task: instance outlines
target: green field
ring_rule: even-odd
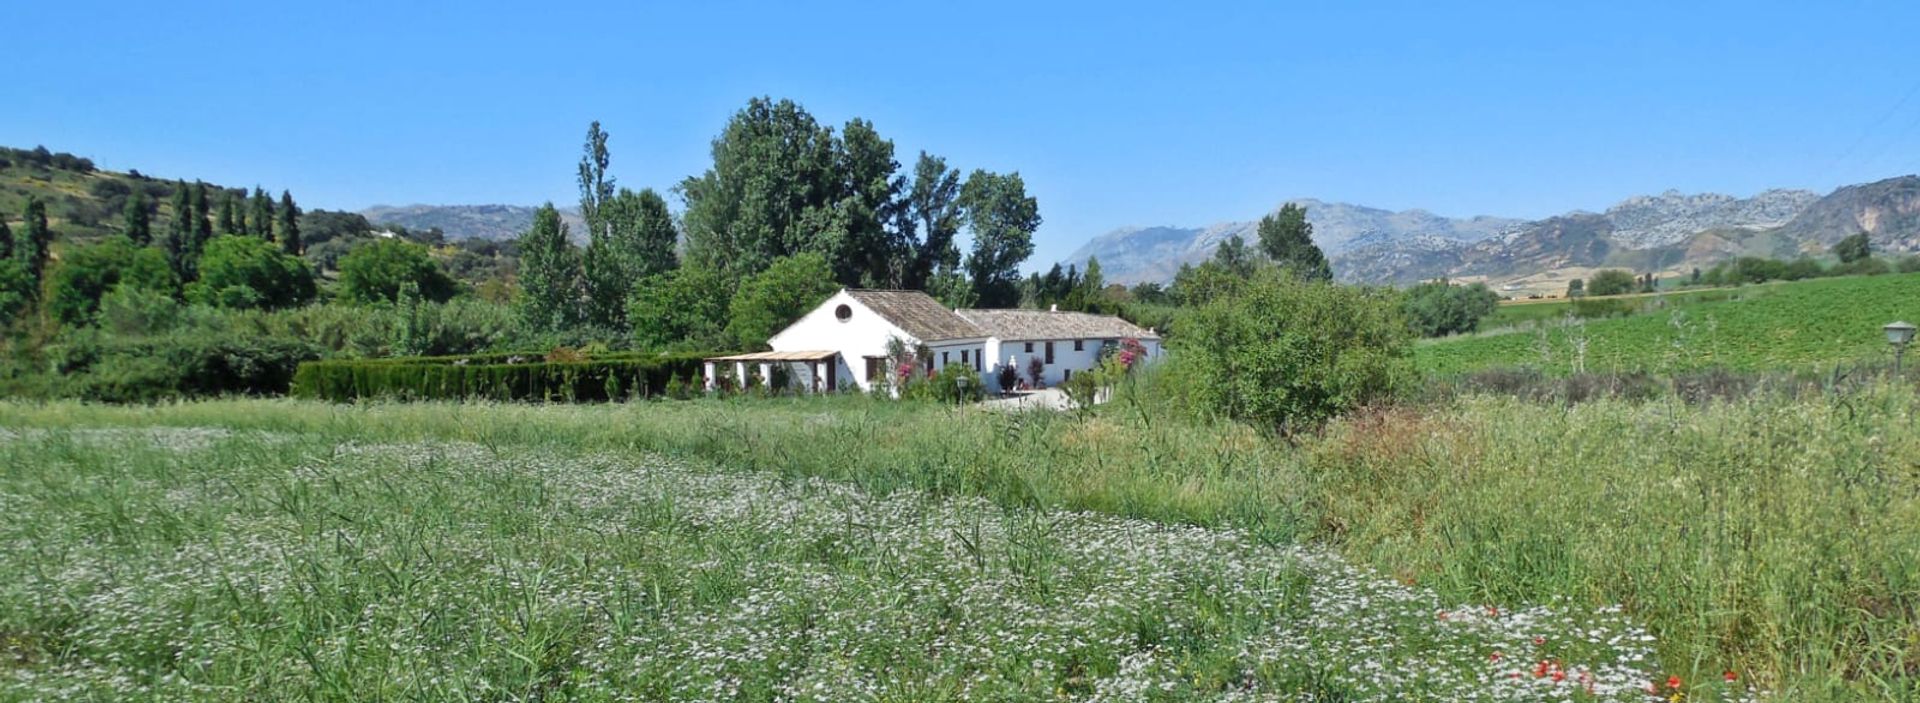
[[[1604,401],[1569,409],[1486,397],[1351,416],[1314,435],[1279,441],[1235,425],[1178,420],[1131,392],[1094,415],[997,413],[857,398],[668,402],[588,406],[447,404],[337,406],[287,400],[214,401],[144,408],[70,404],[0,406],[0,570],[25,576],[0,584],[0,698],[300,699],[447,699],[1298,700],[1643,700],[1645,682],[1676,675],[1691,700],[1736,700],[1761,687],[1786,700],[1890,699],[1920,694],[1920,479],[1908,458],[1920,454],[1913,393],[1879,386],[1834,401],[1761,398],[1702,407]]]
[[[1626,317],[1564,322],[1568,303],[1517,305],[1542,320],[1537,327],[1425,342],[1416,347],[1415,356],[1422,371],[1443,376],[1493,367],[1530,367],[1562,374],[1573,370],[1662,372],[1718,367],[1747,370],[1811,370],[1836,364],[1891,361],[1891,354],[1879,327],[1897,319],[1920,320],[1920,273],[1864,277],[1846,277],[1639,298],[1643,311]],[[1562,322],[1544,322],[1556,310]]]

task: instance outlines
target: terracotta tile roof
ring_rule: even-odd
[[[847,293],[885,319],[922,342],[931,342],[952,339],[980,338],[988,336],[972,323],[958,315],[924,292],[907,290],[870,290],[848,289]]]
[[[957,313],[988,335],[1004,340],[1118,339],[1122,338],[1159,339],[1157,334],[1114,316],[1076,312],[1020,309],[963,309]]]

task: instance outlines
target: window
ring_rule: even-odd
[[[866,365],[866,378],[870,381],[879,381],[885,379],[883,362],[886,360],[878,357],[868,357],[865,359]]]
[[[845,322],[849,321],[852,315],[852,311],[849,305],[841,304],[835,308],[835,318],[841,322]]]
[[[1077,339],[1074,342],[1074,351],[1079,352],[1084,350],[1083,344],[1083,340]]]
[[[1064,370],[1063,381],[1070,381],[1073,371],[1070,367]]]
[[[961,363],[964,365],[970,363],[970,350],[962,350],[961,355]]]
[[[978,372],[982,370],[982,363],[984,355],[984,351],[975,354],[973,358],[973,367],[974,371]]]
[[[1034,349],[1033,343],[1029,341],[1024,343],[1024,352],[1029,354],[1033,353]]]
[[[943,351],[941,354],[940,366],[944,367],[949,364],[949,356],[950,352]]]
[[[1054,352],[1054,342],[1050,341],[1044,342],[1044,364],[1051,364],[1055,363]]]

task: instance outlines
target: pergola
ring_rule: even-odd
[[[772,369],[776,363],[792,366],[805,364],[807,380],[800,387],[809,392],[818,390],[824,386],[830,386],[834,361],[839,353],[835,351],[770,351],[714,357],[704,360],[704,387],[709,392],[716,390],[718,378],[716,368],[719,363],[730,362],[734,365],[735,375],[744,386],[748,377],[747,368],[748,363],[757,363],[761,380],[768,388],[772,389]],[[822,363],[828,364],[823,373]]]

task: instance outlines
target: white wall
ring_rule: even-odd
[[[836,375],[842,389],[854,384],[863,390],[871,390],[865,371],[865,356],[886,356],[888,338],[898,337],[911,346],[917,341],[842,290],[772,338],[768,342],[773,351],[834,351],[840,354]],[[847,305],[852,315],[845,322],[837,318],[836,311],[840,305]],[[824,368],[819,380],[824,388]]]
[[[1054,363],[1047,365],[1042,377],[1045,384],[1051,388],[1065,381],[1070,373],[1077,374],[1097,367],[1103,344],[1109,338],[1087,338],[1082,340],[1082,349],[1075,352],[1073,339],[1051,340],[1054,346]],[[995,340],[988,351],[993,362],[988,371],[989,388],[998,388],[998,379],[992,375],[992,367],[1006,364],[1011,357],[1022,381],[1032,383],[1027,373],[1030,358],[1045,358],[1047,340],[1017,340],[1007,341]],[[1141,343],[1146,350],[1147,359],[1157,358],[1161,353],[1159,340],[1141,339]],[[1029,342],[1032,346],[1032,352],[1026,352]]]

